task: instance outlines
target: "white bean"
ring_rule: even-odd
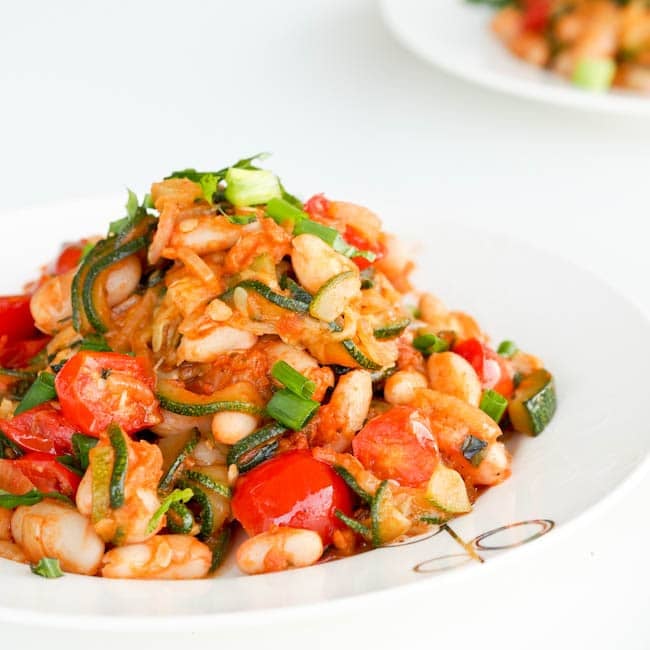
[[[245,350],[252,347],[258,339],[254,334],[228,326],[218,326],[205,335],[197,338],[184,336],[177,350],[179,359],[197,363],[207,363],[216,360],[221,354],[238,350]]]
[[[384,399],[391,404],[398,405],[408,404],[415,398],[415,389],[427,387],[427,380],[421,373],[414,371],[398,371],[387,379],[384,386]]]
[[[259,420],[258,416],[252,414],[232,411],[225,411],[214,414],[212,421],[212,432],[216,441],[225,444],[231,445],[254,432],[259,425]]]

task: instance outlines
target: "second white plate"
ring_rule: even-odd
[[[650,98],[618,90],[602,93],[589,92],[574,87],[564,79],[519,60],[509,53],[490,31],[489,22],[495,10],[460,0],[382,0],[383,16],[390,29],[404,46],[425,60],[452,74],[483,86],[511,94],[552,104],[587,110],[623,114],[650,115]]]

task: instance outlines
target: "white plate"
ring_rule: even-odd
[[[438,225],[429,241],[420,245],[424,250],[416,284],[436,292],[451,305],[474,314],[495,339],[511,338],[543,358],[556,377],[560,408],[550,427],[536,439],[518,435],[508,443],[514,454],[513,478],[483,495],[470,514],[419,540],[314,567],[274,575],[242,577],[229,561],[217,579],[188,582],[154,582],[114,581],[68,575],[52,582],[32,575],[26,566],[0,560],[0,620],[90,628],[118,626],[178,626],[189,616],[193,626],[239,620],[249,622],[285,615],[292,617],[312,606],[346,607],[344,598],[361,597],[396,588],[411,589],[481,571],[481,562],[507,561],[515,548],[542,549],[592,506],[600,504],[645,463],[650,447],[650,422],[646,414],[647,390],[646,370],[650,365],[650,326],[641,313],[595,277],[558,258],[502,236]],[[6,228],[2,263],[7,272],[0,281],[0,293],[12,292],[34,273],[39,263],[55,255],[59,241],[103,231],[108,220],[121,216],[123,199],[37,207],[1,216]],[[422,238],[416,223],[406,223],[401,230],[406,239],[415,242]]]
[[[562,78],[524,62],[511,55],[489,29],[489,21],[495,10],[460,0],[382,0],[383,15],[387,24],[402,44],[428,62],[469,81],[500,91],[550,103],[588,110],[627,114],[650,114],[650,98],[615,89],[607,93],[595,93],[578,89]]]

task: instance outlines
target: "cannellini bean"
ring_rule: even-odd
[[[503,444],[499,442],[492,442],[487,447],[483,458],[476,468],[474,468],[471,477],[474,483],[480,485],[494,485],[501,482],[510,476],[511,456]]]
[[[208,546],[188,535],[157,535],[146,542],[115,548],[103,555],[102,577],[129,579],[194,579],[206,577],[211,564],[212,554]]]
[[[215,444],[207,439],[201,439],[191,453],[192,458],[200,464],[205,465],[225,464],[227,457],[227,448],[220,444]]]
[[[319,238],[310,234],[303,234],[293,239],[291,257],[294,270],[301,285],[312,293],[316,293],[321,286],[331,278],[345,271],[352,271],[358,274],[358,267],[348,258],[332,249],[329,245]]]
[[[427,370],[430,387],[434,390],[454,396],[474,406],[478,406],[481,398],[482,391],[481,382],[476,372],[470,363],[458,354],[450,351],[432,354],[429,358],[427,364]]]
[[[69,572],[90,575],[94,575],[99,568],[104,551],[104,543],[95,531],[90,521],[72,507],[56,501],[47,499],[33,506],[21,506],[16,509],[12,517],[11,527],[13,537],[31,562],[36,562],[45,557],[58,557],[62,569]]]
[[[11,526],[12,510],[0,507],[0,540],[8,541],[12,541],[11,530]]]
[[[134,292],[138,285],[141,277],[142,271],[140,262],[137,256],[133,255],[115,264],[110,266],[107,272],[105,284],[107,301],[109,306],[113,306],[117,305],[125,300]]]
[[[244,542],[237,551],[236,560],[239,567],[243,572],[250,574],[258,574],[285,570],[289,568],[310,566],[319,560],[323,552],[323,544],[319,534],[310,530],[286,527],[280,527],[253,537]]]
[[[228,352],[250,349],[256,343],[257,338],[254,334],[228,326],[217,326],[206,334],[200,337],[194,338],[184,336],[177,350],[178,358],[189,362],[206,363],[216,360],[219,355]]]
[[[423,293],[420,298],[418,308],[419,306],[420,316],[423,321],[433,324],[447,317],[449,313],[448,309],[442,301],[431,293]]]
[[[427,387],[427,380],[425,376],[416,371],[398,371],[387,379],[384,386],[384,399],[391,404],[398,405],[408,404],[415,398],[415,389]]]
[[[77,269],[73,269],[65,273],[47,279],[37,290],[31,298],[30,309],[37,328],[48,334],[55,334],[66,326],[65,321],[72,317],[71,285]]]
[[[225,444],[231,445],[254,432],[257,428],[259,423],[259,417],[255,415],[247,413],[228,411],[224,411],[214,414],[212,421],[212,433],[216,441]]]

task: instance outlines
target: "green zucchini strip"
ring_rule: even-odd
[[[231,299],[235,289],[240,287],[254,291],[268,301],[284,309],[298,313],[306,313],[309,309],[309,304],[303,302],[290,297],[284,296],[275,292],[258,280],[243,280],[235,285],[219,296],[220,300],[227,300]]]
[[[108,435],[114,454],[114,459],[109,486],[110,502],[110,508],[116,509],[122,506],[125,500],[125,483],[128,466],[128,450],[124,432],[119,425],[112,423],[108,428]]]
[[[370,494],[360,487],[357,481],[354,477],[345,467],[338,465],[334,465],[333,469],[343,480],[354,493],[361,498],[361,500],[367,503],[371,503],[373,498],[371,494]]]
[[[232,446],[228,453],[227,460],[228,465],[234,464],[238,465],[241,473],[242,469],[240,462],[245,455],[262,446],[282,436],[288,429],[277,423],[272,423],[265,426],[240,440]]]
[[[381,502],[385,497],[388,486],[388,481],[384,480],[380,485],[375,494],[370,504],[371,522],[371,538],[373,546],[378,547],[383,544],[381,533]]]
[[[186,470],[183,474],[184,478],[199,484],[208,489],[209,489],[226,498],[231,498],[232,493],[229,487],[216,481],[211,477],[198,470]]]

